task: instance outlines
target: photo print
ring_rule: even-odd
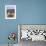
[[[5,19],[16,19],[16,5],[5,5]]]

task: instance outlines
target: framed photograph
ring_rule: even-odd
[[[26,40],[37,41],[46,41],[46,25],[44,24],[18,24],[18,42],[19,42],[23,43],[21,41],[25,40],[28,41]]]
[[[16,19],[16,5],[5,5],[5,19]]]

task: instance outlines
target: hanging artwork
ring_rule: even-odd
[[[5,5],[5,19],[16,19],[16,5]]]
[[[46,25],[37,25],[25,24],[21,24],[19,25],[18,26],[18,36],[19,40],[18,40],[20,43],[20,40],[26,40],[39,41],[46,41]],[[19,33],[20,33],[20,34],[19,35]],[[20,37],[19,38],[19,36],[20,36]]]

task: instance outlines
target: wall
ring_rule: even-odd
[[[46,0],[16,0],[17,9],[17,13],[18,23],[21,24],[46,24]]]
[[[5,17],[5,5],[16,5],[16,1],[14,0],[0,0],[0,44],[7,44],[9,42],[8,39],[8,34],[11,32],[16,32],[17,35],[17,20],[6,20]],[[15,42],[17,43],[17,38]]]
[[[9,33],[9,32],[13,31],[11,32],[18,32],[17,29],[17,24],[46,24],[46,0],[0,0],[0,44],[3,43],[8,43],[8,41],[7,37]],[[7,5],[8,4],[16,4],[16,13],[17,19],[15,20],[7,20],[4,18],[5,14],[4,10],[5,12],[5,5]],[[16,42],[17,42],[17,41],[16,40]]]

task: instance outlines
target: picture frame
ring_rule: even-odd
[[[16,5],[5,5],[5,19],[16,19]]]
[[[18,24],[18,41],[20,43],[21,41],[26,40],[27,41],[27,40],[31,40],[31,41],[46,41],[46,24]],[[28,36],[25,38],[25,36]],[[27,31],[28,30],[28,32]],[[26,32],[25,32],[26,31]],[[25,33],[25,34],[24,34]]]

